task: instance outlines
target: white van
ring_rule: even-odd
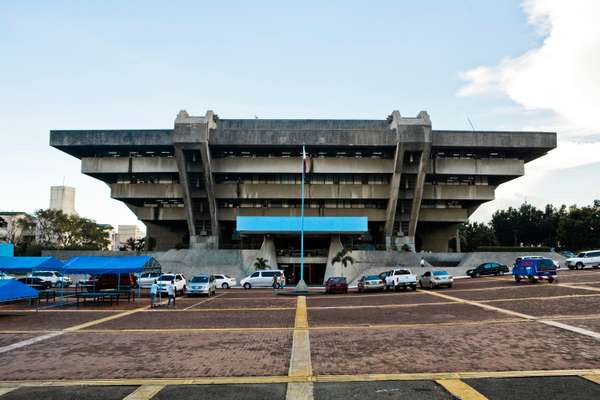
[[[244,278],[240,281],[240,285],[246,289],[250,289],[253,287],[272,287],[273,283],[273,277],[278,276],[284,273],[282,270],[262,270],[260,271],[256,271],[249,276]]]

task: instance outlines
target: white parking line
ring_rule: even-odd
[[[195,307],[196,306],[207,302],[215,299],[224,295],[224,293],[222,294],[216,295],[212,297],[210,297],[199,302],[188,307],[183,309],[183,311],[185,311]]]
[[[52,332],[45,335],[40,336],[28,339],[9,345],[0,348],[0,354],[30,345],[35,343],[55,337],[65,333],[62,331],[58,331],[56,332]]]
[[[570,331],[576,333],[584,335],[600,340],[600,333],[599,333],[585,329],[555,321],[549,320],[539,320],[540,323],[559,328]]]

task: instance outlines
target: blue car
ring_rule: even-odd
[[[539,280],[547,279],[550,284],[556,279],[557,272],[557,268],[555,263],[552,259],[540,257],[524,257],[522,258],[517,258],[512,271],[515,281],[519,282],[523,279],[527,279],[532,283],[533,283]]]

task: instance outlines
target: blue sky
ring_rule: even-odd
[[[123,204],[110,199],[107,185],[81,174],[79,161],[48,146],[48,131],[54,129],[170,128],[179,109],[201,116],[209,108],[225,118],[379,118],[383,119],[395,108],[408,117],[427,109],[436,129],[469,129],[467,118],[471,119],[476,129],[497,129],[560,128],[577,130],[551,107],[537,107],[526,104],[502,86],[503,61],[514,60],[544,46],[551,33],[530,22],[534,11],[528,1],[462,1],[296,2],[208,2],[158,1],[48,2],[3,1],[0,7],[0,135],[2,142],[2,165],[0,179],[5,192],[0,195],[0,210],[32,210],[48,206],[49,186],[63,183],[77,188],[76,207],[80,214],[115,225],[137,221]],[[520,202],[521,197],[509,196],[491,204],[476,218],[485,219],[495,206]],[[468,71],[494,65],[483,77]],[[575,200],[589,203],[597,194],[590,193]],[[565,201],[550,194],[536,201]],[[488,90],[489,80],[502,82]]]

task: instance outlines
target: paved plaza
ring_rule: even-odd
[[[177,298],[177,307],[151,309],[147,297],[137,298],[135,303],[57,307],[43,303],[38,312],[25,305],[4,305],[0,310],[0,399],[187,399],[202,398],[243,399],[458,399],[600,399],[600,313],[597,305],[600,298],[600,270],[560,271],[558,283],[515,283],[510,276],[474,279],[457,279],[452,289],[406,291],[340,295],[316,294],[298,297],[281,296],[271,290],[221,290],[212,298]]]

